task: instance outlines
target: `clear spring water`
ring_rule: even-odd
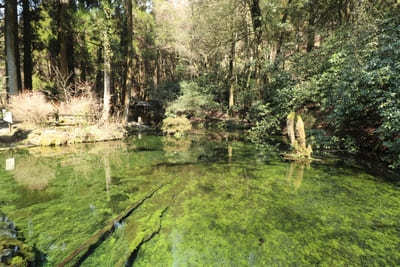
[[[56,266],[108,225],[114,224],[113,231],[100,240],[95,240],[95,245],[74,257],[66,266],[78,263],[84,266],[207,266],[400,266],[400,188],[378,177],[371,176],[361,169],[348,167],[340,163],[314,163],[309,166],[282,161],[278,155],[257,150],[254,146],[226,134],[203,134],[176,140],[172,138],[153,136],[134,137],[124,142],[114,142],[56,148],[40,148],[0,154],[0,210],[13,220],[28,244],[36,247],[41,266]],[[114,219],[133,207],[137,207],[125,219],[114,223]]]

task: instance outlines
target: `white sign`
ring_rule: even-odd
[[[13,123],[12,114],[12,112],[3,112],[3,120],[11,124]]]
[[[11,171],[15,169],[15,158],[8,158],[10,159],[6,159],[6,171]]]

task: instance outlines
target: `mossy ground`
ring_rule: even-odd
[[[0,198],[1,210],[14,220],[29,244],[36,247],[42,258],[42,265],[53,266],[61,261],[114,218],[160,185],[165,185],[141,205],[83,260],[82,266],[123,266],[128,260],[136,266],[323,266],[397,266],[400,262],[400,192],[396,186],[366,173],[362,170],[332,164],[314,163],[309,166],[283,162],[278,155],[258,151],[253,146],[228,138],[216,141],[208,135],[183,138],[182,144],[168,137],[146,136],[130,139],[126,142],[114,142],[99,144],[70,146],[66,149],[56,148],[38,148],[27,151],[0,154]],[[4,171],[5,159],[15,157],[16,170]]]

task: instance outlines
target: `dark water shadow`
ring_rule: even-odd
[[[381,166],[377,162],[375,166],[371,163],[367,164],[361,162],[356,159],[352,158],[337,158],[328,162],[313,162],[311,165],[313,168],[321,170],[327,174],[335,175],[350,176],[355,176],[367,173],[371,176],[376,180],[393,184],[393,185],[400,186],[400,173],[397,173],[383,166]]]
[[[36,245],[31,246],[26,243],[26,240],[22,233],[22,230],[5,214],[0,210],[0,225],[1,233],[0,238],[3,239],[1,243],[2,246],[0,252],[0,266],[8,266],[6,261],[11,261],[16,258],[19,257],[26,261],[29,267],[43,266],[45,263],[47,255],[36,247]],[[13,247],[12,251],[9,250]]]
[[[13,135],[9,136],[0,136],[0,143],[9,144],[17,142],[20,142],[27,139],[28,136],[31,132],[31,130],[27,130],[17,129],[19,130],[15,131]]]
[[[162,151],[162,149],[147,147],[137,147],[135,148],[131,148],[127,150],[128,153],[137,152],[153,152]]]
[[[176,162],[178,163],[172,162],[161,162],[163,163],[158,163],[154,165],[153,164],[153,168],[161,168],[165,167],[167,168],[180,167],[184,167],[190,165],[195,165],[199,162]]]

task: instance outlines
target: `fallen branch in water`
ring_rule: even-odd
[[[142,245],[153,239],[156,235],[160,233],[162,226],[162,218],[170,206],[166,206],[160,213],[159,218],[159,222],[157,228],[145,237],[144,236],[141,240],[133,250],[131,254],[127,260],[120,261],[120,262],[115,265],[116,267],[131,266],[133,265],[137,257],[139,251]]]
[[[74,251],[60,263],[56,266],[62,267],[67,265],[78,266],[99,246],[102,242],[106,240],[109,235],[110,234],[115,231],[116,225],[121,223],[128,217],[148,199],[152,198],[153,195],[162,188],[166,184],[163,184],[139,201],[136,204],[129,208],[123,213],[114,219],[106,226],[94,235],[87,240],[84,244]]]

